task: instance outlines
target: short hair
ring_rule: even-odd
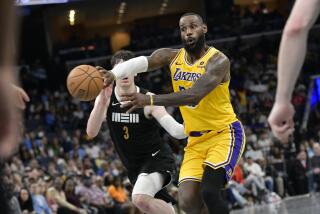
[[[203,23],[205,23],[202,17],[200,17],[202,16],[198,14],[193,12],[186,12],[188,13],[184,13],[180,18],[180,19],[186,16],[197,16],[198,19]]]
[[[118,51],[112,56],[111,61],[111,66],[113,67],[121,60],[126,61],[130,59],[135,57],[135,55],[132,51],[126,50],[120,50]]]

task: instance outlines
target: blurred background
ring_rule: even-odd
[[[320,104],[320,80],[318,76],[320,65],[319,21],[311,31],[308,44],[308,52],[301,76],[296,86],[292,100],[296,110],[295,134],[288,145],[282,145],[273,137],[268,127],[267,118],[274,100],[276,80],[276,63],[281,32],[294,1],[290,0],[226,0],[222,1],[198,0],[16,0],[20,25],[19,37],[16,42],[18,54],[16,71],[20,77],[22,86],[30,96],[31,100],[25,112],[23,135],[19,151],[7,164],[6,169],[14,187],[14,194],[19,200],[21,208],[27,213],[70,213],[46,196],[46,192],[51,186],[60,190],[66,195],[66,200],[78,207],[86,209],[88,213],[138,213],[130,202],[131,188],[125,171],[114,151],[108,128],[105,123],[98,137],[90,139],[86,136],[85,126],[94,102],[80,102],[69,95],[66,89],[66,76],[73,67],[82,64],[98,65],[110,69],[110,58],[115,51],[122,49],[133,50],[137,56],[147,55],[159,47],[181,48],[181,44],[178,23],[180,16],[186,12],[195,12],[201,14],[208,26],[207,43],[217,48],[227,55],[231,61],[231,72],[232,78],[230,88],[232,102],[238,117],[246,126],[247,145],[243,160],[239,164],[232,182],[228,186],[226,193],[230,209],[237,209],[261,203],[261,193],[265,190],[276,193],[280,198],[319,191],[320,187]],[[148,74],[137,76],[137,85],[156,93],[168,93],[172,91],[168,67]],[[171,146],[174,152],[178,169],[182,160],[185,141],[177,141],[162,131],[163,140]],[[259,185],[248,181],[246,167],[253,162],[259,165],[262,173],[258,177],[263,182]],[[182,122],[179,110],[171,107],[167,109],[178,121]],[[177,197],[176,179],[169,191]],[[42,206],[43,199],[47,204]]]

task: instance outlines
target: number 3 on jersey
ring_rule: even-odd
[[[127,126],[125,126],[123,127],[124,135],[123,136],[125,140],[128,140],[129,138],[129,131]]]

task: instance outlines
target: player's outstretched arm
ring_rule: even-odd
[[[147,57],[148,61],[148,67],[147,71],[152,71],[169,65],[175,57],[177,55],[178,51],[177,49],[166,48],[162,48],[155,51],[150,55],[152,56]]]
[[[154,70],[169,65],[176,55],[179,50],[167,48],[163,48],[157,50],[150,55],[152,56],[139,56],[118,64],[110,71],[108,71],[100,67],[96,68],[103,73],[105,86],[109,85],[115,80],[124,78],[130,75],[134,75],[136,74]]]
[[[230,64],[229,60],[225,55],[221,53],[217,53],[209,59],[208,64],[207,62],[206,72],[195,82],[191,88],[180,92],[162,95],[154,95],[154,105],[174,106],[189,105],[197,105],[201,100],[204,97],[208,94],[220,84],[224,79],[229,72],[230,68]]]
[[[164,106],[146,106],[145,109],[145,114],[150,115],[152,115],[167,132],[173,137],[177,139],[183,139],[187,137],[184,132],[184,126],[176,121],[166,110]],[[146,93],[149,94],[151,93]]]
[[[137,93],[125,95],[123,95],[121,101],[132,101],[125,104],[121,105],[121,107],[126,108],[131,107],[127,112],[132,112],[134,109],[143,107],[144,106],[152,104],[160,106],[172,106],[197,105],[201,100],[204,97],[214,89],[222,82],[230,79],[229,73],[230,67],[230,61],[225,55],[221,53],[217,53],[209,59],[207,64],[206,71],[194,84],[191,88],[183,91],[168,94],[156,95],[146,95]]]
[[[307,41],[308,33],[310,29],[315,22],[319,14],[320,10],[320,0],[297,0],[294,6],[285,26],[281,41],[279,53],[278,66],[278,80],[276,100],[278,102],[290,102],[292,93],[298,76],[303,64],[305,58],[307,45]]]
[[[99,132],[100,129],[103,121],[105,120],[108,107],[110,103],[110,98],[112,93],[112,89],[113,85],[110,85],[110,86],[102,90],[98,96],[95,101],[93,110],[91,112],[87,123],[87,127],[86,131],[88,136],[92,138],[96,137]]]
[[[294,132],[294,124],[293,120],[294,112],[294,108],[291,102],[291,98],[293,90],[304,61],[306,53],[308,32],[318,17],[320,8],[320,0],[311,0],[307,1],[301,0],[297,0],[293,8],[290,16],[285,26],[281,41],[278,59],[278,82],[275,103],[269,116],[268,121],[275,137],[284,143],[288,142],[289,136]]]

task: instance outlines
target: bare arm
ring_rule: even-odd
[[[101,92],[98,96],[95,101],[93,110],[91,112],[87,123],[87,127],[86,131],[88,136],[92,138],[96,137],[99,132],[100,129],[102,124],[106,117],[107,111],[110,101],[110,97],[112,93],[112,85],[101,91]]]
[[[148,71],[152,71],[169,65],[172,61],[178,52],[178,50],[177,49],[163,48],[155,51],[150,55],[152,56],[147,57],[148,61]]]
[[[184,132],[184,126],[176,121],[166,110],[165,107],[161,106],[146,106],[145,109],[146,114],[151,114],[167,132],[173,137],[177,139],[183,139],[187,137]]]
[[[278,82],[277,89],[276,102],[290,102],[292,93],[298,76],[303,64],[305,58],[306,52],[308,32],[316,20],[319,14],[320,6],[320,0],[297,0],[293,8],[290,16],[287,22],[282,36],[279,53],[278,70]]]
[[[174,93],[167,94],[161,95],[154,95],[154,105],[174,106],[193,105],[197,105],[201,100],[204,97],[214,89],[221,83],[225,80],[229,79],[230,63],[228,59],[225,55],[219,53],[211,57],[207,64],[206,71],[193,85],[190,89]]]
[[[124,62],[117,64],[110,72],[100,67],[97,67],[98,70],[101,71],[104,77],[104,86],[108,86],[113,83],[114,80],[121,79],[133,75],[153,70],[169,65],[176,55],[178,50],[166,48],[162,48],[164,49],[159,49],[152,53],[150,57],[142,56],[136,57]]]
[[[125,104],[121,105],[122,108],[131,108],[126,112],[131,113],[134,109],[149,105],[153,102],[154,105],[161,106],[176,106],[193,105],[197,105],[201,100],[204,97],[213,90],[221,83],[226,81],[230,79],[230,63],[228,59],[225,55],[221,53],[217,53],[209,59],[208,64],[207,62],[206,72],[195,82],[191,88],[183,91],[168,94],[158,95],[146,95],[137,93],[125,95],[120,99],[123,101],[132,101]]]

